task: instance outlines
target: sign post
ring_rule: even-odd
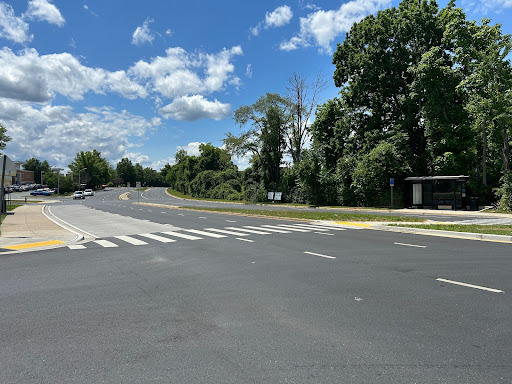
[[[391,194],[391,208],[393,209],[394,202],[393,201],[393,192],[394,182],[394,178],[390,178],[390,182]]]
[[[389,185],[391,188],[391,209],[393,209],[393,188],[395,185],[395,180],[396,179],[393,178],[389,179]]]
[[[141,201],[139,201],[140,199],[140,193],[141,183],[142,182],[138,181],[136,182],[136,186],[138,194],[138,203]]]

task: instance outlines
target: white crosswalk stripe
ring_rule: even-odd
[[[205,230],[227,234],[237,236],[247,236],[250,234],[244,233],[231,231],[219,229],[211,228],[205,228]]]
[[[301,232],[310,232],[311,230],[312,229],[298,228],[297,227],[290,225],[280,224],[276,227],[279,228],[280,228],[292,231]],[[265,226],[266,228],[266,225]]]
[[[348,229],[346,228],[342,228],[335,226],[326,225],[318,224],[297,224],[298,226],[308,228],[321,228],[331,230],[344,231]]]
[[[284,229],[288,231],[297,232],[312,232],[308,229],[296,228],[290,225],[278,225],[280,226],[274,225],[262,225],[262,227],[266,227],[263,229],[271,228]]]
[[[150,239],[158,241],[164,243],[176,242],[176,240],[161,236],[154,234],[148,233],[146,234],[140,234],[140,236],[146,237]]]
[[[148,243],[144,241],[128,236],[115,236],[115,238],[116,238],[129,243],[133,245],[147,245]]]
[[[218,238],[223,238],[228,236],[224,235],[213,233],[197,230],[191,229],[186,229],[183,231],[185,231],[209,237]]]
[[[267,226],[264,228],[252,226],[244,226],[244,228],[260,230],[263,229],[266,231],[280,233],[290,233],[292,232],[282,229],[284,228],[279,229],[271,228]]]
[[[196,236],[190,235],[178,232],[170,231],[166,231],[168,232],[161,232],[164,234],[176,237],[183,238],[189,240],[200,240],[203,238]]]
[[[77,245],[69,245],[68,248],[74,250],[81,249],[85,249],[87,248],[83,245],[75,244]]]
[[[118,247],[118,245],[109,241],[105,240],[94,240],[93,242],[103,247],[109,248]]]
[[[239,231],[246,232],[254,234],[258,234],[263,235],[271,234],[272,233],[260,231],[243,228],[230,227],[226,227],[226,229],[230,230],[234,230]]]

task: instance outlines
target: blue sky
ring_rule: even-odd
[[[394,0],[310,1],[277,1],[264,0],[249,2],[234,0],[144,1],[122,0],[27,0],[0,1],[0,120],[12,138],[4,152],[13,160],[22,161],[32,157],[48,161],[51,165],[66,167],[78,152],[96,149],[114,166],[123,157],[157,169],[173,161],[176,150],[183,148],[190,154],[197,154],[198,144],[205,141],[221,147],[226,132],[240,133],[231,116],[238,107],[251,104],[267,92],[285,93],[288,79],[295,71],[313,80],[322,73],[329,84],[320,96],[320,103],[336,96],[338,91],[333,84],[332,54],[337,42],[341,42],[352,24],[367,15],[399,3]],[[491,18],[493,24],[500,23],[505,33],[512,33],[512,0],[458,0],[457,5],[463,7],[469,19]],[[243,169],[247,160],[234,159]],[[448,1],[439,0],[442,8]]]

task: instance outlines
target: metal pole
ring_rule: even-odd
[[[1,181],[0,200],[1,206],[0,211],[1,213],[5,213],[4,206],[5,191],[4,190],[4,182],[5,176],[6,160],[7,156],[5,155],[3,155],[2,175]]]
[[[391,187],[391,208],[393,209],[394,204],[393,199],[393,184]]]

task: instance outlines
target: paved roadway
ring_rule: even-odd
[[[85,201],[69,201],[51,207],[52,214],[83,231],[91,242],[61,249],[0,256],[0,382],[5,383],[247,383],[512,383],[511,316],[512,269],[510,244],[462,240],[357,229],[338,230],[300,226],[297,222],[215,214],[138,205],[117,199],[118,191],[98,193]],[[159,188],[139,195],[140,201],[185,204],[165,196]]]

